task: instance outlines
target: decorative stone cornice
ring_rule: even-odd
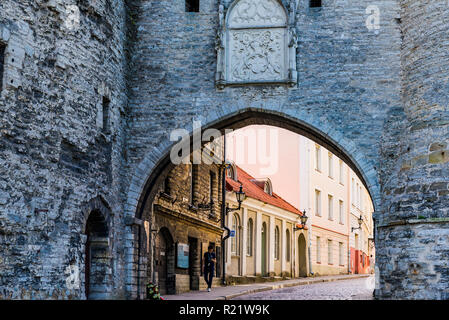
[[[193,226],[200,227],[209,230],[213,232],[223,234],[221,233],[225,230],[220,227],[206,222],[202,220],[196,219],[192,217],[186,215],[172,210],[167,208],[160,205],[154,205],[154,210],[155,214],[158,213],[162,214],[177,221],[181,221],[192,225]]]

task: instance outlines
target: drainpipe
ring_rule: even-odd
[[[230,229],[226,226],[225,222],[226,216],[226,136],[224,133],[223,138],[223,156],[222,179],[222,195],[221,218],[221,222],[222,228],[226,230],[226,235],[222,239],[222,284],[226,286],[226,248],[225,250],[226,241],[230,236]]]

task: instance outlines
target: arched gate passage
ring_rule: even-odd
[[[366,155],[358,149],[352,141],[340,136],[337,132],[333,131],[326,133],[302,121],[278,112],[248,108],[202,127],[202,132],[191,130],[191,148],[193,152],[193,141],[192,136],[201,133],[210,128],[220,130],[223,134],[225,129],[238,129],[249,125],[260,124],[269,125],[283,128],[307,137],[324,146],[341,159],[345,161],[360,178],[368,189],[376,209],[380,196],[380,191],[375,167],[376,155]],[[153,150],[153,154],[147,156],[139,166],[131,184],[127,207],[128,221],[132,221],[134,232],[127,245],[129,257],[140,257],[139,261],[135,259],[129,262],[135,265],[138,274],[147,274],[145,261],[151,261],[154,252],[144,250],[146,242],[146,235],[142,221],[150,221],[152,213],[151,204],[159,185],[164,181],[166,176],[175,166],[170,160],[170,149],[175,144],[169,141],[161,144],[160,148]],[[146,277],[139,277],[139,283],[132,280],[136,278],[129,272],[128,277],[130,285],[135,287],[143,298]],[[144,175],[145,171],[150,173],[144,184],[141,176],[137,179],[138,172]],[[137,194],[135,190],[141,190]],[[162,149],[163,144],[167,146]],[[156,157],[161,157],[154,161]]]

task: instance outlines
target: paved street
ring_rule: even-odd
[[[374,276],[370,276],[369,278],[362,278],[336,281],[332,282],[323,282],[275,290],[266,291],[248,295],[245,295],[234,298],[234,300],[372,300],[373,298],[372,294],[374,289]]]
[[[275,282],[219,287],[214,287],[210,293],[204,290],[198,291],[192,291],[176,295],[164,295],[164,300],[229,300],[238,297],[241,299],[327,299],[332,296],[332,291],[336,292],[340,292],[340,295],[334,296],[333,299],[372,299],[371,295],[374,288],[374,278],[367,275],[340,275],[338,276],[325,276],[295,279]],[[326,287],[322,287],[318,285],[331,284],[334,286]],[[305,297],[301,294],[302,290],[306,290]],[[291,294],[293,291],[298,293],[297,297]],[[329,291],[333,287],[338,289]],[[285,298],[286,294],[289,297]]]

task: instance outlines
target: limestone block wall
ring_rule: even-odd
[[[123,143],[124,111],[126,106],[125,65],[125,9],[122,1],[105,1],[45,0],[27,1],[1,0],[0,5],[0,42],[6,46],[3,82],[0,101],[0,299],[84,299],[84,230],[85,218],[82,209],[91,199],[101,197],[112,211],[111,240],[122,238],[121,231],[120,166],[122,161]],[[113,275],[107,285],[115,297],[124,297],[123,259],[120,241],[111,241],[112,263],[110,267]],[[108,130],[103,129],[103,98],[109,101]]]
[[[5,61],[0,97],[0,266],[0,298],[83,298],[84,209],[91,199],[102,199],[111,210],[112,279],[109,285],[114,297],[136,297],[136,227],[125,226],[124,222],[135,216],[147,179],[170,149],[169,132],[178,127],[191,131],[193,118],[207,125],[217,125],[237,114],[233,127],[251,123],[243,111],[256,110],[265,116],[256,121],[272,125],[274,115],[287,118],[340,148],[360,170],[375,203],[378,297],[447,298],[449,275],[447,264],[448,196],[448,75],[448,9],[446,1],[416,0],[388,0],[376,2],[380,15],[379,29],[366,28],[367,8],[373,1],[325,0],[321,9],[308,9],[308,0],[282,1],[285,6],[296,8],[298,86],[294,88],[283,86],[259,86],[229,87],[219,92],[215,87],[216,55],[215,51],[218,22],[218,0],[201,0],[199,13],[185,13],[185,1],[128,0],[125,5],[122,0],[47,0],[25,1],[3,0],[0,4],[0,41],[5,47]],[[109,113],[103,114],[105,101],[109,101]],[[227,9],[233,1],[225,0],[221,4]]]
[[[389,130],[390,138],[399,141],[395,144],[385,144],[388,153],[384,154],[384,168],[391,168],[389,176],[384,181],[384,204],[376,219],[380,223],[376,236],[376,259],[378,278],[378,296],[382,298],[393,298],[406,297],[414,299],[448,299],[449,271],[447,264],[448,251],[449,217],[448,203],[449,199],[448,181],[449,171],[448,143],[449,129],[449,97],[448,93],[449,83],[448,73],[449,67],[449,36],[447,32],[449,25],[449,7],[446,1],[422,1],[402,0],[400,21],[402,42],[401,60],[402,72],[402,100],[406,117],[405,121],[396,121],[393,129]],[[390,156],[390,149],[393,145],[396,156]]]

